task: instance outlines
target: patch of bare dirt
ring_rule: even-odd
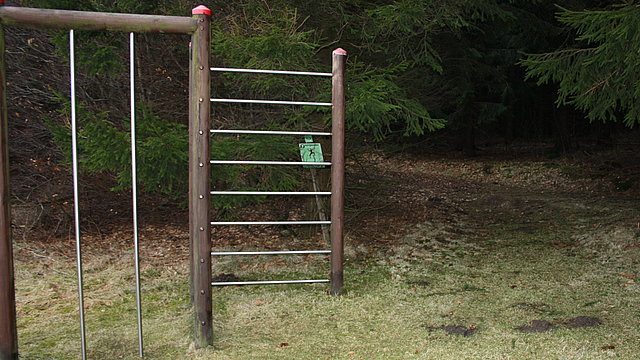
[[[529,324],[518,327],[517,330],[524,332],[545,332],[550,330],[554,327],[552,323],[548,321],[544,320],[532,320]]]
[[[477,327],[473,325],[472,326],[454,325],[444,325],[436,327],[425,327],[429,331],[443,330],[446,334],[451,335],[460,335],[464,337],[469,337],[473,335],[477,331]]]
[[[579,316],[566,320],[564,323],[567,327],[572,328],[593,327],[603,324],[601,320],[597,318],[588,316]]]
[[[402,251],[402,241],[429,242],[425,247],[442,249],[434,259],[460,255],[446,252],[450,249],[472,254],[475,249],[456,246],[450,243],[461,236],[479,239],[488,236],[487,229],[491,224],[509,223],[513,231],[529,233],[561,226],[573,226],[576,230],[574,237],[556,245],[570,251],[572,247],[601,240],[604,235],[621,240],[603,251],[610,256],[640,252],[640,212],[637,207],[640,191],[638,184],[622,190],[616,187],[615,179],[624,176],[631,178],[639,173],[640,161],[633,164],[613,154],[583,155],[550,160],[531,155],[518,159],[506,156],[490,156],[471,159],[430,155],[413,156],[405,155],[387,156],[381,153],[369,152],[365,155],[348,158],[346,180],[346,241],[349,251],[359,255],[375,249]],[[147,198],[140,205],[141,252],[154,261],[169,261],[188,256],[188,220],[186,211],[156,198]],[[89,220],[82,223],[87,256],[109,253],[117,254],[132,246],[129,193],[121,192],[116,203],[95,201],[83,205]],[[327,247],[318,228],[307,229],[289,226],[235,226],[231,227],[215,227],[212,231],[213,246],[217,249],[313,249]],[[236,213],[224,215],[238,219],[273,220],[308,218],[304,200],[277,198],[265,203],[238,209]],[[17,240],[33,246],[41,245],[70,255],[74,252],[72,228],[67,224],[56,231],[23,231],[24,237],[18,232]],[[105,224],[92,223],[90,219],[101,219],[105,216],[111,220]],[[115,195],[105,185],[102,193],[105,198]],[[421,247],[411,243],[407,251],[418,251]],[[610,165],[612,160],[620,162],[621,167]],[[437,229],[428,225],[438,223]]]
[[[516,223],[514,231],[532,233],[540,230],[542,225],[552,227],[569,223],[588,232],[592,228],[611,227],[611,232],[621,227],[633,232],[632,223],[640,223],[640,218],[635,203],[640,193],[638,185],[622,190],[617,188],[614,180],[619,177],[640,173],[638,164],[626,159],[624,167],[615,167],[619,172],[608,172],[604,175],[603,164],[610,164],[613,154],[585,155],[551,160],[530,155],[521,159],[493,156],[470,159],[435,156],[387,156],[369,153],[366,157],[352,159],[348,188],[348,204],[353,210],[348,213],[348,228],[354,242],[371,243],[374,238],[376,246],[392,247],[416,231],[415,224],[438,223],[482,236],[487,226],[497,223]],[[623,244],[629,252],[634,250],[634,239]],[[599,217],[603,220],[589,224],[585,221]]]

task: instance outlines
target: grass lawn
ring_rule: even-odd
[[[146,265],[143,269],[143,309],[146,356],[151,359],[615,359],[640,359],[640,288],[633,279],[638,275],[638,263],[624,258],[610,258],[587,242],[579,246],[567,246],[571,234],[565,230],[543,231],[515,228],[515,224],[490,226],[478,235],[459,234],[440,238],[427,230],[441,225],[429,224],[417,227],[393,252],[354,255],[346,267],[346,296],[332,297],[326,294],[326,284],[290,286],[232,287],[214,288],[214,347],[195,350],[190,342],[191,326],[186,263],[169,266]],[[78,359],[79,352],[74,259],[42,254],[30,257],[18,256],[17,273],[20,352],[23,359]],[[100,256],[89,258],[85,264],[85,283],[88,350],[91,359],[135,359],[137,352],[133,279],[130,252],[119,258]],[[236,262],[221,264],[224,270],[236,268],[235,275],[248,279],[316,277],[327,270],[323,258],[298,257],[285,263],[253,258],[244,264]],[[524,332],[515,328],[529,324],[533,320],[545,320],[553,326],[549,331]],[[565,322],[579,316],[597,318],[600,325],[572,328]],[[27,246],[18,244],[18,249],[28,250]]]
[[[362,191],[352,189],[345,266],[345,296],[329,297],[326,284],[225,287],[214,288],[214,346],[196,350],[191,341],[192,319],[189,301],[187,237],[183,229],[151,228],[141,239],[145,351],[148,359],[368,359],[423,359],[446,360],[477,359],[640,359],[640,210],[635,199],[607,188],[607,178],[571,178],[544,163],[503,165],[464,161],[451,162],[403,159],[382,160],[374,178],[361,177]],[[80,351],[74,255],[72,240],[53,242],[20,240],[15,245],[20,358],[25,359],[78,359]],[[137,346],[133,258],[129,232],[98,241],[85,236],[85,286],[88,351],[90,359],[137,359]],[[325,278],[329,267],[325,256],[215,258],[214,276],[222,272],[250,280]],[[263,237],[263,232],[237,228],[223,246],[253,247],[250,237]],[[303,241],[272,228],[264,244],[288,247],[291,240]],[[378,186],[373,197],[371,186]]]

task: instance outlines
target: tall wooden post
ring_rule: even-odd
[[[209,149],[210,123],[210,71],[209,67],[210,49],[210,19],[211,11],[203,6],[197,6],[192,12],[194,18],[197,22],[197,29],[192,35],[191,41],[190,88],[189,151],[189,198],[190,238],[192,250],[191,263],[193,302],[195,317],[195,346],[201,348],[212,344],[212,307],[210,223],[209,187],[210,177]]]
[[[190,68],[189,69],[189,103],[188,114],[189,124],[191,124],[194,117],[194,110],[198,110],[192,106],[194,80],[193,79],[194,75],[195,75],[191,69],[192,61],[192,42],[190,41],[188,45],[189,59]],[[193,241],[190,241],[189,250],[189,255],[190,295],[190,305],[193,306],[195,301],[194,292],[194,262],[193,257],[194,251],[193,246]],[[190,240],[191,238],[192,230],[194,226],[193,223],[194,219],[189,211],[189,224]],[[192,172],[191,162],[189,164],[189,194],[191,194]],[[189,140],[191,145],[191,127],[190,125],[189,130]],[[191,151],[190,149],[189,158],[191,160]],[[191,201],[191,197],[189,197],[189,202]]]
[[[331,284],[330,293],[334,295],[341,295],[343,291],[343,258],[344,248],[343,240],[344,218],[344,174],[345,160],[344,156],[345,148],[345,98],[344,83],[346,58],[347,52],[339,47],[332,54],[332,129],[331,188],[331,267],[330,280]]]
[[[4,29],[0,23],[0,101],[1,105],[0,114],[0,360],[11,360],[18,359],[17,335],[15,301],[15,291],[13,265],[12,244],[10,225],[9,174],[8,141],[8,117],[6,93],[5,44]],[[5,1],[0,0],[0,7]]]

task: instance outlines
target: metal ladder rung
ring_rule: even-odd
[[[330,132],[316,132],[294,131],[282,131],[260,130],[237,130],[215,129],[211,129],[209,133],[216,134],[214,133],[235,134],[258,134],[281,135],[299,135],[322,136],[330,136],[333,134]]]
[[[320,195],[327,196],[331,195],[331,192],[284,192],[254,191],[211,191],[210,194],[213,195]]]
[[[239,165],[303,165],[316,166],[320,165],[325,166],[330,166],[332,162],[305,162],[283,161],[249,161],[227,160],[211,160],[209,164],[216,164]]]
[[[318,279],[314,280],[292,280],[270,281],[248,281],[226,282],[212,282],[211,285],[214,286],[228,286],[251,285],[260,285],[283,284],[293,284],[316,283],[328,283],[330,279]]]
[[[331,224],[331,221],[261,221],[257,221],[255,222],[211,222],[210,224],[215,226],[218,225],[327,225]]]
[[[210,71],[223,72],[251,73],[271,74],[288,75],[298,75],[315,76],[332,77],[333,73],[319,72],[293,71],[273,70],[259,69],[237,68],[230,68],[210,67]]]
[[[308,254],[330,254],[332,250],[296,250],[294,251],[239,251],[233,252],[235,251],[221,252],[211,252],[211,256],[217,256],[240,255],[240,256],[247,255],[285,255]]]
[[[291,105],[314,106],[332,106],[332,103],[320,102],[314,102],[292,101],[269,100],[251,99],[237,99],[215,98],[211,98],[209,101],[219,103],[233,103],[256,104],[261,104],[284,105]]]

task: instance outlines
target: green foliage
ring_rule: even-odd
[[[444,29],[456,31],[471,25],[466,16],[466,12],[474,13],[472,18],[483,17],[487,6],[472,6],[474,1],[436,1],[414,0],[400,0],[387,5],[376,6],[366,11],[367,16],[366,23],[370,30],[363,33],[363,38],[366,42],[368,50],[385,54],[389,64],[405,63],[409,66],[426,66],[438,72],[442,71],[441,57],[434,47],[434,36]]]
[[[270,2],[250,0],[230,4],[222,11],[226,16],[214,20],[211,49],[214,56],[214,64],[229,67],[286,70],[314,71],[320,69],[315,60],[319,46],[315,30],[303,30],[305,19],[301,18],[296,8],[285,1]],[[284,76],[241,74],[227,74],[214,79],[214,92],[220,97],[228,97],[283,100],[327,100],[330,96],[329,80],[295,76]],[[302,170],[291,167],[216,165],[212,175],[215,189],[279,191],[293,191],[301,185]],[[293,143],[290,138],[254,135],[235,137],[216,135],[212,144],[212,159],[292,161],[299,160],[297,143]],[[309,128],[314,120],[316,109],[301,107],[251,106],[252,111],[247,117],[246,107],[236,106],[229,109],[223,116],[237,119],[225,126],[277,130],[296,128]],[[257,196],[217,196],[213,198],[215,207],[225,209],[265,199]],[[223,115],[214,108],[213,113],[214,119],[219,119]]]
[[[298,11],[285,1],[267,4],[261,1],[249,1],[240,3],[224,20],[216,25],[212,42],[212,51],[222,59],[227,66],[274,69],[319,70],[328,71],[316,65],[316,54],[321,48],[319,39],[315,30],[304,30],[306,18],[302,19]],[[390,134],[417,135],[443,127],[444,121],[432,118],[424,107],[396,82],[400,70],[405,69],[405,65],[386,68],[368,67],[357,60],[349,62],[347,78],[347,123],[350,128],[366,132],[381,140]],[[225,76],[225,84],[233,95],[276,98],[307,99],[311,98],[327,102],[331,98],[328,81],[311,83],[306,79],[295,77],[260,77],[243,75]],[[325,113],[328,121],[327,109],[288,109],[282,114],[288,126],[304,127],[316,113]],[[372,44],[383,44],[379,37],[394,37],[401,33],[383,28],[369,38]],[[427,58],[421,53],[412,55],[416,63],[428,63],[436,66],[435,58]],[[425,43],[423,52],[430,53],[429,46]],[[376,11],[372,9],[372,16],[377,16]],[[412,46],[404,46],[409,51]],[[375,47],[380,50],[387,48]]]
[[[142,190],[176,196],[187,192],[188,140],[186,126],[165,121],[147,111],[137,111],[144,116],[138,118],[136,126],[137,148],[137,175]],[[78,136],[79,160],[80,169],[95,174],[108,173],[114,175],[118,185],[113,190],[131,188],[131,158],[129,118],[118,121],[110,121],[108,112],[92,113],[80,104],[76,109],[79,121]],[[246,190],[285,191],[293,190],[300,185],[301,172],[281,167],[251,166],[224,166],[218,165],[212,173],[212,181],[218,189]],[[211,159],[258,160],[295,160],[298,156],[296,144],[269,137],[248,135],[241,137],[226,137],[212,142]],[[69,122],[65,125],[56,125],[49,119],[49,125],[54,137],[54,142],[60,146],[67,163],[71,163],[71,136]],[[264,200],[264,197],[246,196],[216,196],[213,200],[216,207],[224,209]],[[61,97],[57,98],[63,105],[60,114],[65,118],[69,118],[69,102]]]
[[[370,29],[362,34],[368,49],[387,55],[388,63],[406,63],[410,66],[422,66],[427,67],[442,73],[442,59],[437,48],[436,35],[445,32],[451,32],[462,36],[464,30],[479,30],[479,25],[488,22],[505,22],[515,19],[512,5],[506,6],[505,1],[467,0],[400,0],[387,5],[379,5],[367,10],[367,24]],[[508,1],[508,3],[519,1]]]
[[[74,32],[75,42],[75,54],[76,66],[84,73],[89,76],[100,76],[112,78],[116,77],[124,72],[127,67],[127,62],[121,54],[126,45],[125,36],[116,37],[99,32]],[[69,58],[69,36],[67,32],[61,32],[51,37],[59,56],[65,58]]]
[[[287,167],[278,166],[232,165],[216,165],[212,175],[212,180],[217,190],[251,190],[274,191],[293,191],[301,184],[301,172]],[[299,161],[298,147],[295,143],[285,141],[281,138],[275,138],[271,136],[247,135],[240,137],[225,137],[221,139],[213,139],[211,159],[244,160]],[[227,209],[237,205],[242,205],[266,199],[265,197],[247,196],[216,196],[211,199],[215,206],[222,209]]]
[[[432,131],[444,127],[444,120],[431,117],[428,111],[416,100],[409,97],[405,89],[401,88],[395,81],[394,69],[374,69],[366,71],[361,64],[350,71],[348,92],[349,96],[349,105],[347,109],[348,126],[374,135],[377,140],[382,140],[398,129],[403,136],[416,135],[423,135],[425,130]]]
[[[516,84],[523,81],[512,76],[519,52],[539,43],[537,33],[546,34],[548,26],[535,15],[541,6],[541,1],[497,0],[402,0],[390,2],[362,2],[360,16],[354,12],[348,17],[351,22],[351,31],[364,50],[358,61],[367,64],[368,73],[349,77],[349,111],[353,117],[349,119],[358,129],[372,131],[379,140],[390,134],[399,132],[405,135],[420,135],[446,126],[455,129],[471,129],[495,122],[508,111],[514,91],[524,89]]]
[[[287,6],[281,7],[267,7],[264,3],[260,2],[263,6],[253,6],[248,3],[241,5],[242,16],[234,15],[229,15],[222,21],[216,22],[212,40],[212,52],[217,55],[224,56],[225,60],[232,64],[242,64],[249,67],[256,68],[290,67],[307,66],[312,62],[318,45],[315,41],[313,30],[301,31],[304,21],[299,16],[295,9]]]
[[[181,3],[180,1],[164,0],[116,0],[106,1],[84,0],[25,0],[25,6],[43,8],[86,11],[107,12],[132,13],[143,14],[151,14],[160,13],[159,10],[166,15],[170,15],[167,10],[176,8],[176,3]],[[177,15],[187,15],[185,13]]]
[[[121,33],[105,32],[80,31],[75,33],[75,49],[76,63],[79,69],[89,76],[100,76],[114,78],[125,71],[127,62],[126,55],[122,55],[126,50],[128,38]],[[160,1],[154,0],[126,0],[104,1],[83,0],[79,1],[71,0],[27,0],[24,5],[33,7],[72,10],[145,14],[161,13],[165,15],[183,15],[188,14],[180,2],[165,0]],[[57,31],[50,38],[55,45],[59,57],[68,58],[69,50],[69,36],[67,31]]]
[[[537,79],[538,84],[557,83],[559,88],[557,100],[557,104],[570,104],[585,112],[590,120],[615,121],[622,116],[626,125],[631,126],[640,122],[640,64],[637,57],[640,52],[640,8],[637,1],[626,1],[617,5],[601,10],[572,11],[562,8],[558,20],[577,34],[574,46],[547,53],[529,55],[520,63],[527,68],[527,77]]]
[[[246,68],[299,70],[308,71],[316,68],[315,55],[319,47],[314,30],[302,31],[304,20],[300,18],[296,9],[285,3],[270,4],[260,1],[249,1],[238,4],[225,18],[213,22],[212,53],[224,61],[225,66]],[[262,76],[235,75],[229,74],[224,77],[225,83],[232,93],[254,96],[289,97],[296,96],[309,96],[313,93],[305,84],[305,79],[298,77]]]
[[[226,66],[304,70],[316,70],[315,57],[318,48],[314,31],[301,31],[304,21],[299,17],[295,8],[287,5],[279,6],[259,1],[227,4],[238,11],[229,11],[224,21],[214,21],[212,52],[223,58]],[[187,192],[188,140],[186,126],[155,116],[150,108],[140,109],[137,127],[138,162],[138,178],[143,190],[177,196]],[[93,104],[78,104],[80,164],[82,170],[95,174],[105,173],[114,176],[117,182],[116,190],[131,187],[130,129],[128,119],[114,119],[110,112],[99,109]],[[118,82],[126,65],[126,38],[115,32],[76,32],[76,63],[83,75]],[[249,166],[216,166],[211,176],[216,189],[281,191],[294,189],[300,185],[301,171],[289,167]],[[224,77],[222,89],[234,96],[261,98],[299,97],[303,99],[327,96],[328,87],[317,83],[309,83],[297,77],[249,76],[231,76]],[[294,160],[298,158],[297,145],[277,138],[261,136],[226,137],[217,135],[212,142],[211,159]],[[85,1],[77,2],[32,0],[30,5],[76,10],[138,13],[171,12],[167,2],[135,1],[126,0],[103,2]],[[310,121],[304,114],[317,117],[306,108],[281,108],[275,111],[265,111],[250,127],[278,129],[284,126],[303,126]],[[60,125],[60,120],[49,119],[49,126],[54,136],[54,142],[62,148],[67,162],[71,159],[71,144],[69,122],[69,102],[58,95],[58,101],[61,105],[60,117],[66,125]],[[223,209],[263,200],[264,197],[247,196],[219,197],[213,199],[215,206]],[[60,57],[68,57],[68,36],[66,32],[52,36]],[[237,123],[246,123],[245,112],[241,109],[236,113],[229,113],[236,123],[232,127],[244,126]],[[175,9],[184,7],[187,2],[177,2]]]
[[[184,125],[166,122],[147,111],[137,111],[144,115],[137,118],[136,130],[137,144],[137,176],[142,189],[147,191],[173,195],[186,192],[187,183],[188,147],[187,130]],[[109,173],[114,175],[118,184],[114,191],[131,187],[131,163],[130,132],[128,119],[110,120],[108,112],[92,113],[81,105],[77,105],[79,162],[80,169],[94,174]],[[54,142],[61,147],[67,163],[71,164],[71,131],[69,121],[64,125],[56,125],[49,119],[49,126],[53,134]],[[66,99],[58,97],[63,106],[59,113],[65,118],[69,119],[70,105]]]
[[[522,69],[515,65],[522,53],[546,51],[556,29],[545,20],[550,4],[539,0],[405,0],[298,2],[287,0],[244,0],[235,2],[216,1],[209,4],[214,9],[212,49],[214,66],[294,70],[329,71],[329,52],[340,45],[349,51],[347,79],[347,125],[380,141],[393,137],[418,136],[445,127],[466,130],[497,122],[513,111],[517,99],[533,87],[522,80]],[[633,47],[627,47],[628,55],[616,68],[611,53],[635,40],[637,25],[622,15],[601,17],[622,10],[635,14],[634,6],[626,5],[601,13],[595,12],[586,20],[569,11],[561,20],[580,34],[579,41],[592,48],[570,50],[571,56],[540,55],[537,59],[549,69],[580,67],[581,76],[540,71],[529,75],[541,78],[540,82],[557,81],[574,86],[591,76],[593,81],[609,79],[599,87],[582,88],[578,93],[593,96],[609,91],[634,88],[626,93],[627,100],[615,102],[605,113],[611,116],[632,100],[635,89],[633,81],[614,86],[621,74],[632,80],[634,75]],[[139,125],[140,166],[149,166],[140,177],[146,190],[178,193],[186,188],[186,170],[186,126],[174,124],[167,112],[157,111],[163,118],[154,117],[150,100]],[[81,141],[83,168],[95,173],[108,172],[116,176],[120,189],[129,185],[128,120],[111,118],[110,114],[93,103],[93,108],[81,109]],[[271,76],[213,73],[213,91],[216,97],[330,101],[329,80],[292,76]],[[329,117],[329,108],[279,107],[255,105],[214,106],[214,127],[270,129],[320,129]],[[77,67],[89,77],[113,82],[112,89],[121,87],[126,59],[126,38],[120,34],[77,32]],[[299,170],[288,167],[217,166],[212,174],[216,189],[250,190],[289,190],[298,187]],[[212,159],[297,159],[296,146],[271,137],[216,137],[212,143]],[[105,1],[29,0],[30,5],[80,10],[183,15],[192,4],[184,1],[116,0]],[[224,208],[245,203],[258,197],[227,199],[221,196],[216,206]],[[68,127],[53,126],[58,143],[68,145]],[[62,56],[67,56],[68,42],[66,33],[53,39]],[[578,103],[575,93],[567,92],[562,101]],[[607,24],[612,24],[609,35],[597,36]],[[603,107],[612,102],[594,100]],[[174,68],[187,68],[182,62]],[[154,56],[151,48],[145,56]],[[151,89],[156,95],[163,90]],[[600,55],[590,60],[585,56]]]

